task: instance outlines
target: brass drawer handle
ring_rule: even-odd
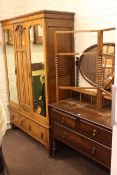
[[[94,156],[96,152],[96,148],[94,147],[93,147],[92,153]]]
[[[15,116],[13,113],[12,118],[14,121]]]
[[[23,119],[21,122],[21,126],[23,126]]]
[[[94,128],[92,136],[93,135],[95,138],[96,136],[96,130]]]
[[[63,139],[66,138],[66,132],[63,132],[62,137]]]
[[[15,66],[15,74],[17,74],[17,68]]]
[[[64,124],[64,116],[62,119],[62,124]]]
[[[30,132],[32,129],[30,125],[29,128]]]
[[[43,139],[43,135],[44,136],[42,132],[41,134],[41,139]]]
[[[76,115],[79,117],[81,117],[81,114],[79,113]]]

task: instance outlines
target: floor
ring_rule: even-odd
[[[4,156],[6,160],[10,173],[10,175],[108,175],[110,174],[108,170],[103,168],[91,161],[91,160],[87,159],[83,156],[77,152],[69,148],[64,148],[58,155],[56,159],[52,158],[49,157],[48,154],[47,150],[40,144],[29,136],[18,129],[13,129],[8,130],[5,137],[4,136],[3,144],[3,148]]]

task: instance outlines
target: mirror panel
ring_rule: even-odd
[[[40,115],[45,117],[46,115],[46,104],[45,87],[45,77],[44,56],[43,39],[43,35],[42,26],[40,25],[34,25],[36,26],[31,26],[30,31],[30,39],[31,57],[31,61],[32,75],[32,79],[33,97],[33,104],[34,112]]]
[[[97,50],[95,49],[91,49],[91,50],[87,52],[87,54],[81,56],[80,58],[81,60],[80,59],[81,63],[80,68],[82,74],[84,75],[90,80],[95,83],[96,83],[96,66],[97,54]],[[88,53],[89,52],[91,53]]]
[[[97,64],[98,48],[97,44],[90,47],[84,51],[80,58],[80,69],[82,76],[86,78],[86,79],[90,81],[91,79],[91,82],[96,84],[97,74],[96,75]],[[108,43],[103,45],[103,49],[102,66],[102,71],[103,87],[105,90],[113,79],[114,77],[114,65],[115,57],[114,59],[115,51],[115,45],[112,43]]]
[[[17,85],[16,84],[16,73],[15,60],[14,53],[13,38],[13,32],[10,28],[9,30],[5,30],[4,34],[5,40],[6,57],[7,61],[7,67],[8,75],[9,85],[10,101],[17,103],[18,103]]]

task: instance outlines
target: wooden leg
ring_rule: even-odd
[[[11,128],[14,129],[18,127],[16,126],[15,126],[12,122],[11,124]]]
[[[52,157],[54,157],[55,159],[56,147],[55,139],[53,139],[53,143],[52,150]]]

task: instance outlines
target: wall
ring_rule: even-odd
[[[93,29],[110,27],[115,26],[117,10],[117,4],[116,0],[89,0],[63,0],[65,1],[59,0],[60,1],[50,0],[43,1],[35,0],[36,1],[30,0],[26,0],[26,9],[25,7],[26,13],[42,9],[55,10],[68,11],[75,12],[75,26],[76,28],[85,29],[83,28],[88,29],[93,28]]]
[[[68,11],[75,12],[75,29],[95,29],[106,28],[115,27],[117,12],[117,1],[115,0],[86,0],[57,0],[48,0],[44,1],[38,0],[17,0],[19,1],[13,0],[1,0],[0,5],[0,20],[3,19],[15,16],[22,14],[31,12],[45,9],[47,10],[51,10]],[[8,114],[7,106],[8,102],[5,71],[2,45],[0,45],[0,98],[3,100],[5,108]],[[89,44],[91,40],[91,42],[95,40],[95,35],[94,38],[91,34],[91,36],[87,36],[87,42],[83,41],[84,39],[83,37],[81,42],[81,37],[79,37],[78,41],[77,39],[75,44],[76,48],[79,41],[81,43],[80,48],[80,52],[84,47],[88,46],[87,43]],[[107,40],[111,40],[114,41],[115,39],[115,34],[111,32],[108,36]],[[0,30],[0,43],[2,38],[1,33],[1,27]],[[117,174],[113,171],[113,175]]]
[[[9,18],[15,16],[19,16],[17,15],[24,14],[25,12],[25,6],[26,8],[25,0],[17,0],[19,1],[15,0],[0,0],[0,20]]]

